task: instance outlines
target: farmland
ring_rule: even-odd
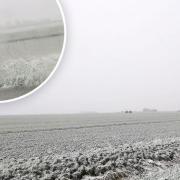
[[[136,175],[142,174],[146,172],[144,166],[150,169],[163,167],[165,168],[171,166],[171,168],[175,165],[175,169],[178,169],[179,154],[180,120],[180,113],[170,112],[165,112],[163,113],[141,113],[125,114],[121,113],[103,114],[82,114],[60,115],[48,115],[26,116],[1,116],[0,121],[0,147],[1,167],[7,167],[4,169],[9,169],[8,162],[13,158],[15,167],[19,166],[19,160],[21,160],[24,167],[29,167],[25,170],[30,169],[29,164],[35,164],[39,161],[49,163],[50,167],[54,167],[53,162],[58,159],[60,159],[60,165],[62,165],[66,158],[68,162],[73,162],[76,164],[77,159],[83,156],[90,158],[97,156],[95,162],[86,166],[91,169],[92,165],[101,169],[93,176],[101,177],[103,173],[111,179],[114,177],[122,176],[127,178],[127,174]],[[118,166],[119,160],[123,164],[129,162],[130,164],[126,166]],[[144,168],[135,169],[131,166],[132,163]],[[88,175],[93,175],[86,168],[86,177],[89,178]],[[116,160],[114,165],[112,165],[114,155],[116,155]],[[136,158],[138,155],[140,160],[133,162]],[[81,172],[77,167],[76,175]],[[107,165],[105,170],[102,170],[102,166]],[[28,170],[32,176],[34,174],[29,170]],[[100,161],[104,159],[104,164]],[[109,170],[107,167],[111,163]],[[65,172],[66,167],[61,172]],[[41,177],[45,177],[42,172]],[[117,169],[123,171],[120,173]],[[61,174],[62,178],[66,177]],[[133,159],[133,161],[129,161],[129,159]],[[64,167],[68,164],[64,163]],[[79,164],[79,168],[83,168]],[[80,180],[81,175],[79,175]]]

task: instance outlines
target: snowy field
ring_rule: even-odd
[[[0,71],[0,100],[5,100],[17,97],[27,93],[38,86],[47,78],[54,68],[59,58],[62,49],[64,37],[62,27],[58,24],[52,23],[47,25],[47,24],[35,26],[31,25],[31,26],[9,29],[0,33],[1,40],[0,41],[0,64],[1,62]]]
[[[141,113],[125,114],[121,113],[107,114],[56,115],[20,116],[5,116],[0,118],[0,179],[63,179],[105,179],[109,180],[130,179],[143,179],[150,180],[163,179],[161,180],[170,179],[177,180],[180,176],[179,172],[180,142],[180,113],[170,112],[162,113]]]

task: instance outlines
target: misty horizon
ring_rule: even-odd
[[[48,0],[38,0],[34,1],[28,0],[19,0],[18,3],[14,1],[9,0],[5,0],[1,5],[0,10],[0,28],[4,28],[17,26],[25,24],[25,25],[29,23],[29,24],[42,22],[45,21],[58,21],[61,19],[62,19],[60,14],[58,4],[57,6],[56,0],[52,1]],[[32,7],[33,9],[33,15],[32,12]]]
[[[60,66],[50,81],[45,86],[29,97],[12,103],[0,105],[0,114],[16,114],[68,113],[92,111],[103,112],[115,112],[125,110],[131,110],[136,111],[145,108],[156,109],[160,111],[178,111],[180,108],[180,98],[179,94],[180,90],[179,80],[180,72],[180,65],[179,61],[180,55],[179,51],[180,41],[180,12],[179,14],[180,3],[174,0],[156,1],[155,0],[146,2],[141,0],[135,1],[131,0],[125,1],[118,1],[114,0],[110,3],[107,3],[102,0],[85,2],[81,0],[74,2],[67,0],[61,2],[64,8],[67,26],[67,43],[64,55]]]

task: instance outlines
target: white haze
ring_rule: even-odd
[[[96,111],[99,112],[115,112],[127,109],[140,110],[145,107],[152,108],[156,108],[160,110],[176,110],[180,109],[180,85],[179,81],[180,73],[180,10],[180,2],[176,0],[153,0],[149,1],[139,0],[110,0],[112,1],[96,0],[60,0],[64,8],[67,23],[68,37],[66,50],[61,65],[53,77],[45,86],[35,93],[27,98],[12,103],[0,105],[0,114],[13,114],[17,113],[28,114],[39,113],[63,113],[86,112]]]
[[[55,0],[20,0],[16,1],[12,0],[0,0],[0,27],[3,27],[10,26],[23,23],[28,21],[37,22],[48,20],[59,20],[61,17],[59,10],[59,9]]]

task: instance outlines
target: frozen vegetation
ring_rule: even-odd
[[[0,69],[0,74],[3,75],[0,79],[0,87],[3,88],[23,87],[36,87],[42,83],[49,75],[52,71],[56,64],[57,63],[58,55],[48,55],[50,56],[42,57],[32,57],[30,60],[22,58],[20,59],[9,60],[1,64]]]
[[[139,177],[135,177],[131,179],[134,180],[179,180],[180,178],[180,164],[175,164],[177,165],[173,165],[169,167],[161,168],[160,168],[154,172],[152,171],[153,172],[148,172],[145,176],[140,178]]]
[[[143,142],[131,144],[132,145],[127,144],[119,146],[115,148],[93,149],[84,153],[78,152],[67,155],[62,155],[54,154],[51,152],[45,156],[35,157],[27,159],[5,159],[0,161],[0,179],[5,180],[12,179],[16,180],[17,179],[24,180],[24,179],[59,180],[68,180],[72,179],[77,180],[83,179],[104,180],[116,180],[125,179],[136,180],[140,179],[147,180],[154,180],[159,179],[166,180],[164,179],[178,180],[180,176],[179,169],[180,166],[178,165],[180,156],[180,138],[174,138],[172,139],[161,140],[157,140],[147,143]]]
[[[0,71],[0,100],[6,100],[21,96],[31,91],[45,81],[50,74],[53,70],[60,56],[64,40],[64,33],[63,26],[62,22],[51,22],[47,23],[43,23],[32,25],[23,26],[0,30],[0,64],[1,62]]]
[[[158,112],[154,113],[134,113],[130,114],[119,113],[109,114],[90,114],[54,115],[22,116],[0,116],[0,179],[4,180],[11,179],[38,179],[42,180],[61,179],[70,179],[117,180],[123,179],[128,180],[178,180],[180,167],[179,163],[180,143],[180,119],[180,113],[167,112],[162,113]]]

